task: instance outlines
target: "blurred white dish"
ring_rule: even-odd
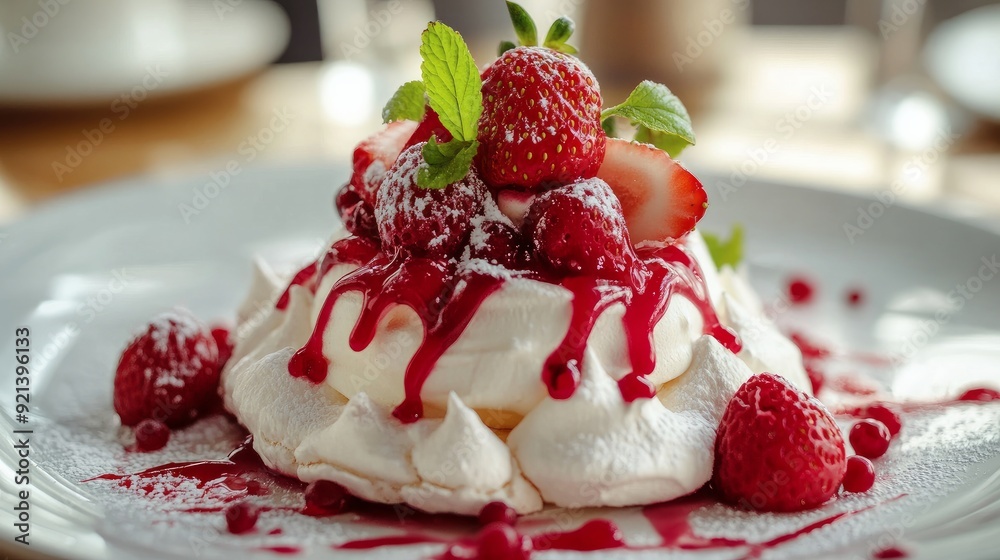
[[[984,116],[1000,122],[1000,46],[1000,5],[992,5],[972,10],[943,23],[932,32],[926,46],[925,61],[928,72],[946,92],[967,107]]]
[[[253,72],[277,58],[286,46],[289,36],[288,18],[276,4],[265,0],[224,0],[216,2],[199,2],[191,0],[157,0],[146,2],[115,1],[86,3],[52,0],[50,6],[38,2],[8,3],[0,7],[0,30],[4,39],[0,44],[0,105],[62,105],[109,104],[121,101],[131,104],[153,96],[190,90],[221,83]]]

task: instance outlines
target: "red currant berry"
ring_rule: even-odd
[[[849,441],[857,454],[872,459],[880,457],[888,450],[891,437],[889,430],[882,422],[872,419],[862,419],[851,428],[849,435]]]
[[[901,430],[902,424],[899,415],[886,405],[876,404],[868,407],[865,412],[866,417],[872,419],[877,420],[883,424],[888,430],[892,438]]]
[[[251,531],[255,526],[259,516],[260,512],[259,508],[247,502],[237,502],[227,507],[224,512],[228,531],[234,534],[242,534]]]
[[[847,469],[842,483],[845,491],[855,493],[867,492],[874,485],[875,473],[873,465],[870,460],[864,457],[855,455],[847,458]]]
[[[813,299],[814,293],[814,288],[810,282],[803,278],[793,278],[788,285],[788,294],[792,303],[797,304],[804,304],[809,302]]]
[[[135,427],[135,449],[141,452],[152,452],[163,448],[169,440],[171,433],[169,428],[162,421],[151,419],[144,419]]]
[[[479,514],[479,522],[485,526],[494,523],[501,523],[512,526],[517,522],[518,515],[514,509],[503,502],[499,501],[495,501],[487,504],[483,507]]]
[[[350,496],[347,490],[340,485],[331,481],[323,480],[319,480],[310,483],[306,488],[304,495],[307,509],[317,512],[321,512],[325,514],[332,515],[342,513],[348,508]]]

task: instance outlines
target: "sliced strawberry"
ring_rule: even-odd
[[[377,133],[367,138],[357,145],[353,154],[353,173],[350,182],[361,199],[370,205],[374,207],[377,190],[387,170],[391,167],[418,126],[416,122],[406,121],[398,121],[389,124]]]
[[[511,220],[518,228],[522,224],[535,197],[535,195],[529,192],[514,190],[502,190],[497,195],[497,203],[501,212]]]
[[[453,137],[441,122],[437,113],[428,106],[425,109],[424,117],[402,149],[406,149],[415,144],[429,141],[432,136],[436,136],[438,142],[443,143],[451,141]]]
[[[701,183],[690,173],[663,151],[651,146],[608,137],[605,157],[597,175],[610,185],[620,201],[632,241],[636,243],[647,240],[666,241],[679,238],[693,230],[698,222],[704,215],[708,205],[707,195]]]

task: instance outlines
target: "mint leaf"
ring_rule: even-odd
[[[498,51],[498,57],[503,55],[504,53],[517,47],[513,42],[509,41],[502,41],[499,46]]]
[[[383,123],[388,123],[401,120],[422,121],[425,109],[425,88],[423,82],[417,80],[404,83],[396,91],[382,110]]]
[[[442,125],[459,141],[470,141],[476,139],[479,120],[483,109],[481,89],[482,84],[478,68],[461,35],[443,23],[433,21],[423,33],[420,53],[422,57],[421,72],[430,106],[439,115]]]
[[[602,120],[602,127],[607,137],[618,137],[617,135],[615,119],[614,117],[609,117]]]
[[[635,141],[652,145],[664,151],[673,158],[676,158],[684,149],[690,145],[687,141],[677,136],[666,133],[655,131],[640,124],[637,128],[634,139]]]
[[[506,3],[516,34],[522,46],[536,46],[538,43],[538,36],[536,27],[533,20],[524,8],[514,2],[508,0]]]
[[[729,239],[724,241],[712,234],[703,232],[702,234],[712,258],[718,268],[722,268],[725,264],[735,268],[743,261],[743,251],[744,231],[742,226],[738,224],[732,228]]]
[[[438,143],[436,135],[427,142],[422,151],[425,162],[417,171],[417,185],[422,188],[429,189],[442,189],[466,177],[471,169],[472,161],[478,150],[479,144],[476,140],[469,141],[453,140],[444,144]]]
[[[642,81],[622,104],[602,110],[601,119],[613,116],[623,117],[640,126],[647,128],[651,131],[674,137],[690,146],[696,142],[688,111],[681,102],[666,86],[649,81]]]
[[[559,50],[564,46],[566,42],[572,35],[575,30],[575,24],[572,19],[562,16],[553,22],[548,31],[544,42],[544,46],[552,49]]]

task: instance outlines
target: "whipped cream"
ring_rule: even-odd
[[[459,338],[441,356],[422,389],[425,418],[406,425],[392,417],[392,408],[403,400],[404,370],[423,337],[423,324],[413,309],[399,304],[381,318],[374,340],[363,351],[352,351],[347,340],[364,304],[360,292],[346,292],[336,301],[323,340],[323,352],[330,362],[325,382],[317,384],[288,375],[288,361],[309,337],[326,295],[336,281],[357,267],[337,264],[321,279],[315,297],[306,287],[292,286],[287,308],[254,315],[251,311],[275,302],[285,285],[265,262],[257,262],[251,292],[241,309],[237,346],[221,380],[225,405],[254,436],[254,447],[269,467],[304,481],[333,480],[361,498],[384,503],[405,503],[425,511],[476,514],[488,501],[503,500],[521,513],[536,511],[546,502],[562,506],[621,506],[665,501],[693,492],[711,478],[715,432],[728,400],[749,376],[764,370],[783,375],[802,390],[810,391],[799,350],[775,329],[746,279],[731,269],[716,270],[698,233],[690,234],[686,244],[702,268],[711,300],[722,322],[740,335],[744,347],[737,357],[703,333],[703,317],[692,302],[677,294],[653,331],[656,366],[648,378],[657,389],[656,398],[625,403],[616,382],[631,371],[622,321],[624,305],[613,304],[598,319],[586,347],[580,386],[568,400],[550,399],[539,377],[543,364],[564,338],[570,322],[572,293],[562,287],[510,274],[481,260],[461,265],[505,275],[503,287],[487,297]]]

